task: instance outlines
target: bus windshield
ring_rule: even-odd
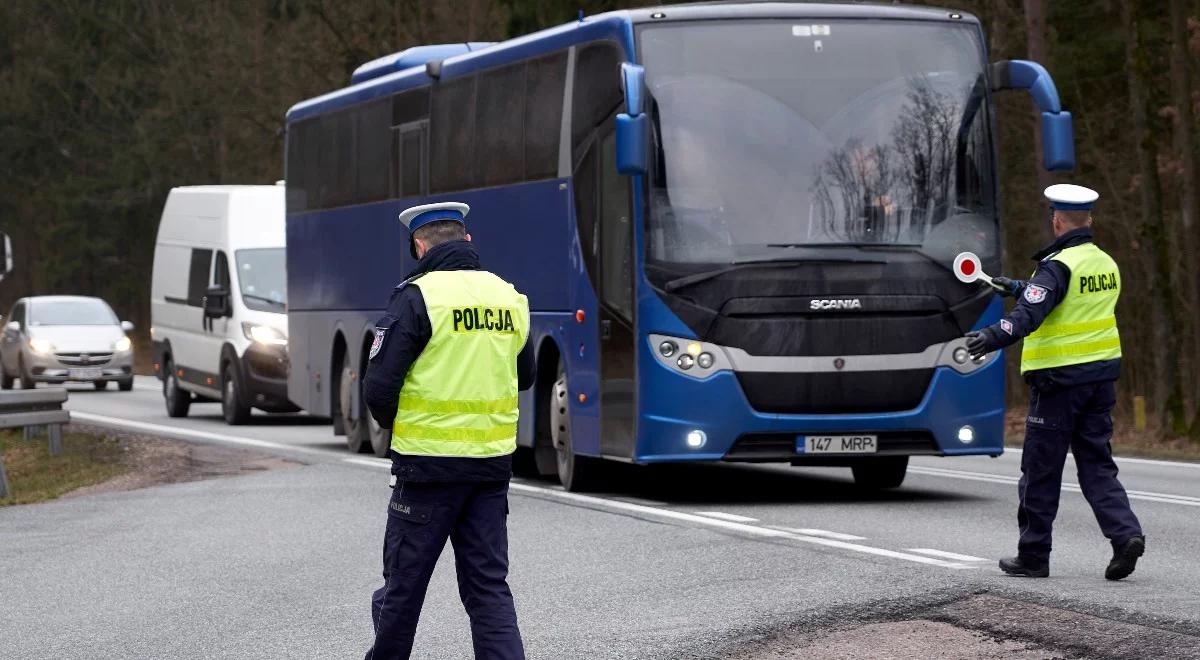
[[[285,248],[257,248],[236,250],[239,286],[245,306],[259,311],[282,312],[286,310],[286,287]]]
[[[664,24],[643,28],[639,36],[655,137],[646,246],[648,260],[668,273],[696,271],[698,265],[820,258],[822,254],[890,254],[909,250],[947,265],[960,250],[973,250],[988,264],[999,255],[992,149],[981,46],[975,26],[909,21],[795,21],[773,20]]]

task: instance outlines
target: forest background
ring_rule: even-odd
[[[157,223],[167,191],[173,186],[212,183],[270,183],[283,177],[282,119],[293,103],[346,85],[356,66],[384,54],[427,43],[500,40],[603,11],[657,3],[610,0],[231,0],[193,1],[9,0],[0,4],[0,229],[12,235],[17,267],[0,286],[0,312],[22,295],[69,293],[101,295],[144,333],[149,321],[149,278]],[[1098,241],[1122,265],[1124,290],[1118,312],[1125,353],[1118,418],[1128,420],[1134,397],[1144,397],[1150,412],[1150,434],[1200,442],[1200,268],[1195,267],[1200,238],[1200,138],[1200,0],[951,0],[938,4],[974,13],[985,25],[992,60],[1024,58],[1044,63],[1056,78],[1064,107],[1074,114],[1078,168],[1068,175],[1049,175],[1040,168],[1033,103],[1023,93],[997,96],[1006,274],[1023,277],[1033,266],[1027,257],[1051,239],[1040,191],[1050,183],[1072,181],[1095,187],[1103,195],[1096,211]],[[1024,387],[1015,370],[1016,351],[1010,351],[1009,396],[1015,407],[1023,408]]]

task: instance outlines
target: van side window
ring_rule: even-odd
[[[195,307],[202,307],[208,284],[213,253],[212,249],[192,249],[188,280],[187,305]]]
[[[222,251],[217,252],[214,273],[213,284],[223,287],[226,291],[230,291],[231,284],[228,260],[226,254]]]

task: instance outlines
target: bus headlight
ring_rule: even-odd
[[[732,368],[729,358],[722,347],[702,341],[654,334],[647,336],[651,352],[661,365],[665,366],[680,374],[685,374],[694,378],[703,379],[715,372]]]
[[[694,358],[689,354],[684,354],[679,357],[676,363],[678,367],[684,370],[691,369],[694,363]]]
[[[671,358],[675,354],[679,347],[673,342],[668,340],[659,344],[659,353],[665,358]]]
[[[959,364],[965,364],[969,358],[968,350],[964,347],[959,347],[953,350],[952,359]]]

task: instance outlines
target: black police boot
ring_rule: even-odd
[[[1121,580],[1134,572],[1138,558],[1144,554],[1145,548],[1145,536],[1135,536],[1118,547],[1114,544],[1114,554],[1105,572],[1106,580]]]
[[[1001,559],[999,562],[999,568],[1006,574],[1011,576],[1043,578],[1048,577],[1049,573],[1048,563],[1043,563],[1039,564],[1017,557]]]

